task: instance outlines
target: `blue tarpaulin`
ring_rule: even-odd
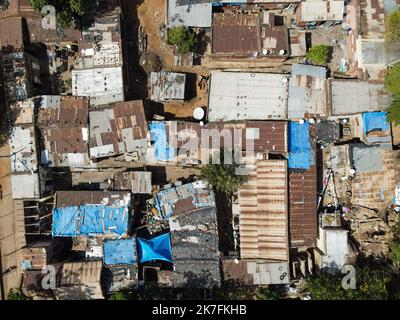
[[[132,238],[133,239],[127,239],[111,240],[103,242],[104,259],[104,263],[107,265],[132,264],[137,263],[136,243],[136,239]]]
[[[309,124],[310,123],[306,122],[302,124],[295,122],[289,122],[288,131],[288,144],[289,152],[288,167],[291,169],[309,169],[312,163],[313,155],[310,141]]]
[[[161,235],[149,240],[141,238],[138,238],[139,259],[141,263],[154,260],[160,260],[170,262],[172,262],[172,252],[170,238],[170,233],[165,234]]]
[[[364,133],[367,134],[372,131],[375,130],[379,130],[384,131],[389,130],[389,124],[387,120],[387,112],[370,112],[366,113],[363,113]]]
[[[156,160],[165,161],[170,160],[169,156],[171,151],[172,153],[174,149],[169,147],[168,144],[168,140],[167,135],[166,126],[164,122],[153,122],[149,124],[149,128],[151,137],[151,140],[154,141],[155,151],[155,156]]]
[[[113,207],[96,204],[85,204],[80,206],[73,206],[57,208],[53,209],[53,217],[52,232],[53,236],[65,236],[69,237],[73,236],[107,234],[113,234],[120,236],[127,232],[128,224],[128,210],[127,206]]]

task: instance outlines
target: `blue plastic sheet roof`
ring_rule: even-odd
[[[172,252],[170,238],[170,233],[165,234],[161,235],[149,240],[141,238],[138,238],[139,260],[141,264],[148,261],[156,260],[160,260],[170,262],[172,262]]]
[[[372,131],[375,130],[380,130],[385,131],[389,130],[389,124],[387,120],[387,112],[371,112],[367,113],[363,113],[364,133],[367,134]]]
[[[164,122],[151,122],[153,123],[149,123],[149,127],[151,138],[154,142],[155,148],[155,156],[156,160],[165,161],[170,160],[169,156],[171,152],[175,149],[169,147],[168,144],[168,140],[167,135],[166,126]]]
[[[127,232],[128,224],[128,210],[127,206],[113,207],[96,204],[86,204],[79,206],[73,206],[57,208],[53,209],[53,217],[52,232],[53,236],[64,236],[68,237],[86,235],[97,235],[114,234],[117,236],[121,236]]]
[[[288,144],[289,152],[288,167],[291,169],[309,169],[312,163],[313,156],[313,152],[311,148],[309,128],[309,123],[300,124],[296,122],[289,122],[288,131]]]
[[[136,239],[132,238],[133,239],[123,239],[106,241],[103,243],[104,259],[104,263],[107,265],[133,264],[137,263]]]

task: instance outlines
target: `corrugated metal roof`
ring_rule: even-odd
[[[322,258],[322,268],[327,268],[333,270],[341,270],[346,263],[349,252],[348,241],[348,231],[343,229],[323,229],[321,237],[325,237],[325,248],[324,252],[325,254]]]
[[[214,122],[222,121],[259,120],[282,120],[287,118],[288,80],[288,76],[281,74],[238,72],[223,72],[215,71],[211,73],[208,116],[209,121]]]
[[[143,101],[139,100],[117,103],[111,106],[96,110],[90,111],[89,115],[90,119],[90,158],[97,158],[116,155],[125,153],[138,152],[138,157],[144,154],[147,148],[147,136],[148,130],[144,110]]]
[[[192,27],[200,27],[207,28],[211,27],[212,19],[212,7],[211,3],[205,3],[197,4],[193,2],[187,5],[177,5],[177,0],[168,0],[168,12],[167,10],[168,26],[171,27],[181,26]]]
[[[151,100],[159,102],[161,101],[178,100],[184,100],[185,96],[185,90],[186,74],[170,72],[164,71],[159,72],[151,72],[150,80],[151,86]]]
[[[290,223],[290,243],[291,247],[300,247],[304,246],[311,247],[316,245],[317,235],[317,173],[316,166],[314,165],[307,170],[297,173],[291,172],[289,175],[289,201]]]
[[[311,0],[306,1],[301,1],[301,21],[306,22],[320,21],[333,20],[342,20],[344,12],[344,5],[345,1],[337,0],[324,1],[322,0]]]
[[[284,261],[288,260],[288,222],[287,174],[287,162],[284,160],[267,160],[265,161],[257,161],[252,172],[248,177],[247,182],[239,189],[240,222],[239,226],[241,255],[241,259],[267,259]]]
[[[352,160],[356,170],[356,174],[352,186],[352,201],[353,205],[358,205],[370,208],[376,208],[380,209],[390,202],[395,194],[395,181],[394,158],[393,150],[391,150],[391,143],[388,146],[356,148],[354,145],[352,148]]]
[[[332,115],[338,115],[353,114],[374,111],[381,111],[386,110],[389,106],[389,96],[385,90],[383,84],[360,80],[348,80],[350,79],[342,80],[334,79],[331,81],[332,99]]]

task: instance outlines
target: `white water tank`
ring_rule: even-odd
[[[204,118],[205,114],[204,109],[200,107],[198,107],[194,109],[193,114],[194,119],[198,120],[202,120]]]

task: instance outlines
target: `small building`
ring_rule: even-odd
[[[314,65],[292,64],[292,76],[289,81],[288,115],[288,119],[317,118],[329,115],[328,104],[328,92],[326,76],[327,72],[325,67],[313,66]]]
[[[143,103],[140,99],[133,101],[117,103],[103,108],[90,111],[89,115],[90,127],[90,135],[89,152],[92,159],[108,157],[125,154],[131,154],[137,161],[146,154],[147,144],[147,136],[148,132],[147,123],[145,116]]]
[[[137,264],[138,260],[136,250],[136,241],[135,237],[130,239],[107,240],[103,242],[103,248],[104,264],[108,266],[127,265]]]
[[[160,287],[181,288],[205,288],[220,287],[221,283],[220,266],[220,258],[216,208],[211,205],[206,207],[172,216],[169,220],[171,239],[173,270],[162,270],[158,272],[158,284]]]
[[[70,262],[61,264],[58,268],[57,277],[57,287],[53,291],[57,300],[93,300],[104,299],[104,295],[102,289],[101,278],[103,267],[101,259],[96,261],[82,262]]]
[[[302,124],[290,122],[288,135],[289,145],[289,158],[288,162],[289,172],[289,184],[288,188],[289,192],[290,242],[290,247],[299,248],[306,248],[316,246],[318,229],[317,210],[317,186],[316,149],[314,138],[315,127],[310,125],[306,122]]]
[[[41,270],[47,266],[51,262],[53,251],[52,241],[39,241],[21,249],[19,253],[19,258],[21,262],[21,270]]]
[[[97,237],[102,236],[112,238],[120,238],[126,236],[128,231],[128,223],[130,216],[131,196],[130,192],[107,191],[57,191],[55,197],[55,202],[53,212],[53,218],[52,233],[53,237],[66,237],[89,236]]]
[[[202,208],[211,206],[215,206],[215,197],[213,191],[208,187],[206,181],[200,180],[187,184],[174,186],[168,185],[164,186],[164,190],[157,192],[153,201],[154,203],[152,214],[156,220],[167,220],[172,216]]]
[[[213,151],[220,150],[221,147],[233,148],[234,145],[237,149],[245,151],[248,149],[262,156],[265,154],[283,154],[287,153],[287,123],[282,121],[252,121],[228,123],[208,123],[202,127],[199,123],[182,121],[156,121],[149,123],[151,139],[154,143],[148,149],[148,153],[147,158],[148,162],[157,161],[177,161],[183,165],[188,165],[208,162],[209,158]]]
[[[179,3],[179,0],[167,0],[166,12],[166,24],[169,28],[181,26],[190,27],[194,27],[207,28],[211,27],[212,19],[212,3],[197,3],[188,1],[184,4]]]
[[[118,173],[114,175],[113,180],[113,190],[130,190],[134,194],[152,194],[152,173],[144,171],[128,171],[126,172]]]
[[[255,11],[247,10],[240,10],[236,9],[224,9],[223,12],[213,13],[212,38],[212,58],[217,59],[271,59],[284,61],[288,56],[289,52],[289,38],[288,31],[284,23],[284,16],[279,16],[267,10],[259,10]]]
[[[331,102],[332,110],[332,115],[345,115],[376,111],[385,111],[389,106],[389,94],[385,91],[383,83],[379,83],[361,80],[339,79],[330,79],[332,98]]]
[[[288,284],[290,278],[289,263],[286,261],[263,261],[257,260],[251,261],[249,260],[227,259],[222,260],[223,273],[224,277],[224,282],[245,286],[273,285],[284,284]]]
[[[363,124],[364,132],[366,143],[371,144],[384,143],[391,144],[392,140],[391,127],[387,119],[387,112],[370,112],[366,113],[363,113]]]
[[[288,88],[288,76],[284,74],[256,73],[244,72],[230,72],[212,71],[210,77],[208,118],[209,122],[252,120],[283,120],[287,118]]]
[[[289,257],[288,212],[287,177],[287,164],[286,160],[265,160],[256,162],[245,184],[242,185],[239,190],[239,205],[240,209],[239,218],[240,250],[241,259],[288,261]]]
[[[40,197],[42,187],[40,186],[39,182],[37,146],[34,121],[35,109],[34,99],[27,99],[29,100],[17,101],[11,105],[11,114],[13,125],[9,140],[11,168],[12,174],[11,178],[12,184],[12,195],[13,199],[34,199]]]
[[[88,151],[89,135],[88,121],[89,107],[89,99],[82,97],[60,96],[42,96],[38,116],[38,126],[41,132],[41,136],[43,140],[43,148],[41,152],[41,164],[52,167],[69,167],[71,168],[88,166],[90,164]]]
[[[352,186],[352,204],[355,205],[370,208],[381,209],[385,207],[387,203],[391,203],[395,193],[395,181],[394,156],[391,144],[385,144],[374,146],[368,146],[361,144],[353,144],[350,148],[351,165],[356,171]]]
[[[317,263],[322,270],[327,270],[333,272],[341,270],[346,263],[348,258],[350,254],[350,250],[348,240],[348,230],[344,229],[336,228],[320,228],[320,231],[318,243],[318,248],[322,251],[323,255],[322,255]]]
[[[119,67],[109,67],[89,69],[76,69],[72,70],[72,96],[81,96],[90,97],[91,105],[97,106],[117,102],[124,101],[124,91],[122,67],[118,66]]]
[[[151,88],[151,100],[158,102],[162,102],[180,100],[185,100],[185,90],[186,74],[170,72],[166,71],[161,71],[159,72],[151,72],[150,78]]]
[[[305,23],[314,22],[335,21],[339,21],[343,20],[345,4],[345,1],[341,0],[309,0],[305,1],[302,1],[300,5],[300,22]]]

